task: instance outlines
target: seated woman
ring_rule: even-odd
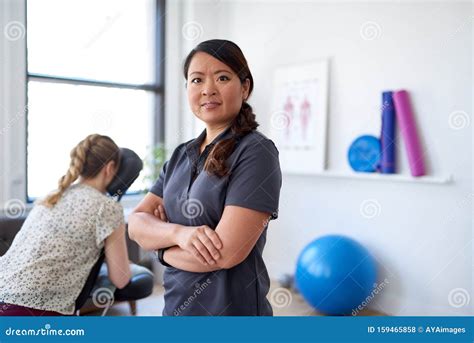
[[[107,185],[112,181],[120,163],[120,150],[110,137],[94,134],[88,136],[72,149],[70,166],[66,174],[60,178],[57,190],[35,204],[6,254],[0,258],[0,314],[5,316],[70,315],[75,312],[75,302],[83,287],[93,266],[98,259],[105,244],[105,258],[109,273],[109,277],[116,287],[123,288],[130,281],[130,270],[125,238],[125,228],[122,205],[105,195]],[[79,178],[79,183],[73,183]]]

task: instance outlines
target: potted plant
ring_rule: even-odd
[[[166,160],[166,150],[163,143],[158,143],[154,145],[146,147],[148,152],[146,156],[143,160],[144,166],[144,172],[143,183],[145,186],[145,193],[149,191],[158,178],[160,174],[162,167]]]

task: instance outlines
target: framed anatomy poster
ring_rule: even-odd
[[[287,173],[302,174],[313,174],[325,170],[326,148],[327,114],[328,92],[328,59],[310,63],[291,66],[279,67],[275,70],[273,88],[271,124],[271,136],[280,151],[280,160],[282,171]]]

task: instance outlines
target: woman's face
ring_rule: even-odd
[[[242,84],[237,74],[232,71],[232,69],[222,62],[208,54],[203,52],[197,52],[192,59],[188,70],[187,87],[187,91],[189,104],[192,111],[197,117],[209,125],[227,125],[235,118],[239,111],[244,100],[247,99],[250,83],[248,79]]]

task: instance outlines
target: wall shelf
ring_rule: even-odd
[[[319,177],[337,178],[356,179],[374,181],[397,182],[421,183],[436,184],[448,184],[453,182],[453,178],[451,174],[445,177],[424,176],[418,177],[414,177],[410,175],[394,174],[367,173],[361,172],[362,173],[350,172],[337,172],[325,171],[312,175]]]

